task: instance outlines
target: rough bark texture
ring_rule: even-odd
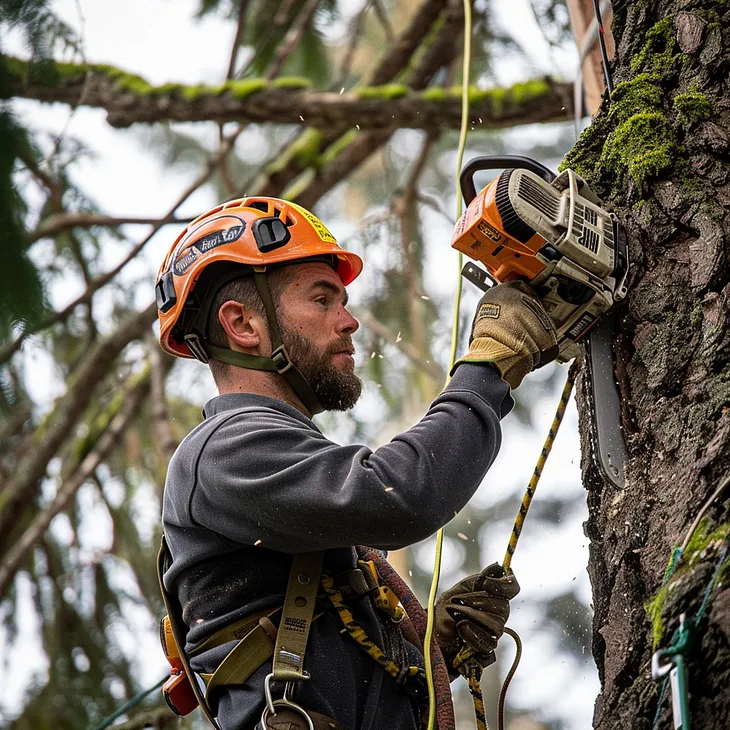
[[[44,64],[41,69],[12,58],[8,88],[12,95],[36,100],[104,108],[110,126],[121,128],[137,123],[153,123],[165,121],[263,122],[286,124],[302,124],[321,129],[358,127],[363,129],[392,131],[399,128],[435,130],[459,127],[461,118],[460,87],[448,91],[434,89],[418,94],[419,85],[390,84],[341,93],[306,88],[306,79],[288,78],[269,81],[262,79],[229,81],[218,87],[171,85],[152,87],[140,78],[110,67],[68,64]],[[508,127],[526,123],[561,121],[569,118],[572,110],[572,84],[538,79],[506,89],[471,90],[471,117],[473,125],[493,128]],[[422,70],[428,80],[441,67],[443,54],[430,54],[435,57],[432,67]],[[449,37],[449,52],[453,53],[453,37]]]
[[[728,538],[730,523],[727,507],[728,490],[713,502],[672,577],[661,587],[673,547],[682,544],[696,515],[730,470],[730,356],[728,245],[730,238],[730,100],[728,82],[730,67],[730,9],[726,2],[687,0],[656,2],[615,2],[613,31],[617,46],[614,68],[615,91],[567,159],[613,207],[629,233],[632,270],[630,297],[619,313],[617,377],[625,406],[623,424],[630,453],[626,489],[619,492],[602,481],[589,458],[590,440],[588,419],[582,419],[581,430],[590,515],[585,529],[591,540],[589,573],[593,584],[595,616],[593,647],[603,687],[596,706],[594,726],[599,730],[654,728],[660,685],[652,681],[650,667],[653,650],[669,645],[680,615],[695,616]],[[691,721],[694,730],[726,730],[730,722],[730,566],[724,563],[706,611],[687,653]],[[668,689],[656,727],[672,728]],[[584,389],[580,411],[587,407]]]

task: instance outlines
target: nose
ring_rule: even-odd
[[[341,315],[338,319],[338,328],[342,333],[350,335],[359,329],[359,321],[353,317],[347,309],[343,305]]]

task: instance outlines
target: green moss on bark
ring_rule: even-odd
[[[645,111],[633,115],[617,126],[615,130],[608,136],[601,159],[601,163],[607,171],[618,175],[626,171],[641,192],[648,190],[648,182],[669,169],[673,163],[673,155],[676,154],[677,142],[663,113],[656,111]]]
[[[681,558],[681,565],[658,591],[653,598],[646,602],[644,606],[652,625],[652,647],[655,651],[664,637],[667,621],[673,616],[667,616],[665,609],[668,598],[674,589],[677,581],[684,579],[697,561],[704,558],[708,549],[718,549],[727,539],[730,534],[730,524],[722,524],[710,531],[710,522],[706,519],[701,522],[695,530]],[[723,563],[718,574],[717,584],[726,584],[730,579],[730,559]]]
[[[400,98],[408,94],[408,87],[403,84],[393,83],[380,86],[372,87],[365,87],[357,89],[356,92],[359,97],[365,99],[383,99],[390,100]]]
[[[228,90],[234,98],[242,100],[263,89],[266,87],[266,79],[256,78],[258,79],[253,79],[237,80],[228,82]]]
[[[644,47],[632,58],[630,66],[633,73],[643,70],[659,74],[666,74],[672,67],[676,57],[673,52],[676,45],[676,33],[673,20],[669,17],[665,17],[656,24],[647,32]]]
[[[676,114],[678,124],[684,128],[687,129],[696,123],[710,119],[715,112],[714,104],[702,93],[695,91],[678,94],[673,101],[673,108]]]
[[[302,89],[311,88],[312,84],[310,80],[304,77],[292,76],[283,76],[275,78],[271,82],[271,86],[275,88],[294,89]]]
[[[301,168],[305,168],[316,163],[320,153],[320,148],[323,136],[321,131],[310,128],[301,133],[295,141],[288,146],[285,153],[267,167],[267,174],[274,175],[282,170],[292,162]]]

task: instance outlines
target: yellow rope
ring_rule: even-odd
[[[471,0],[463,0],[464,12],[464,46],[462,76],[461,121],[457,156],[456,179],[456,221],[462,215],[462,200],[459,179],[466,143],[469,113],[469,89],[472,25]],[[430,649],[432,644],[434,624],[434,610],[440,574],[444,531],[442,527],[437,532],[433,574],[428,601],[427,625],[424,640],[424,659],[429,700],[427,730],[435,730],[436,708],[437,703]],[[455,362],[458,339],[459,310],[462,290],[462,253],[458,252],[457,288],[453,311],[450,363],[447,372],[451,371]],[[446,384],[450,381],[447,375]]]
[[[521,504],[514,525],[502,566],[505,572],[509,569],[524,523],[528,511],[544,467],[563,419],[566,407],[570,397],[578,370],[578,364],[575,360],[569,370],[555,415]]]

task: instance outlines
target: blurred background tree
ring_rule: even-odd
[[[319,416],[319,424],[334,440],[382,443],[417,420],[445,382],[457,265],[448,245],[455,214],[455,169],[463,36],[463,0],[205,0],[185,5],[187,52],[203,56],[214,51],[196,40],[196,29],[215,24],[220,67],[194,78],[157,80],[157,70],[94,65],[86,4],[7,0],[0,9],[0,188],[4,270],[0,299],[0,591],[6,685],[12,688],[0,706],[3,723],[16,728],[89,729],[165,673],[165,662],[155,648],[155,625],[163,611],[153,570],[160,533],[159,508],[167,460],[181,438],[200,420],[200,405],[215,393],[205,368],[167,358],[155,344],[152,288],[162,253],[183,224],[215,202],[246,194],[279,195],[313,208],[345,245],[363,255],[367,268],[352,293],[353,311],[363,324],[356,336],[359,371],[366,382],[365,396],[352,413]],[[559,77],[576,62],[566,5],[561,1],[524,3],[521,11],[543,35],[541,59],[504,3],[474,0],[472,107],[466,155],[511,153],[531,156],[554,168],[576,139],[571,86]],[[520,388],[507,442],[512,444],[475,499],[448,527],[443,581],[451,582],[501,557],[518,501],[560,388],[561,369],[552,367]],[[511,694],[511,728],[579,727],[597,690],[588,649],[590,618],[583,555],[569,578],[555,578],[542,593],[522,590],[522,620],[543,654],[562,664],[561,682],[584,681],[583,711],[539,701],[556,690],[535,681],[535,663]],[[579,530],[585,508],[575,454],[566,447],[530,517],[527,533],[550,535]],[[164,191],[141,213],[89,183],[91,166],[103,163],[110,187],[117,171],[106,155],[131,141],[141,159],[164,170]],[[127,714],[125,727],[202,726],[201,717],[177,721],[155,693]],[[428,592],[433,548],[429,540],[395,559],[422,599]],[[155,2],[135,22],[151,25],[163,46],[174,31],[155,25]],[[457,691],[460,727],[472,727],[471,707],[464,686]],[[478,294],[467,288],[461,313],[461,344]],[[101,109],[91,135],[77,132],[86,106]],[[490,712],[496,707],[498,670],[485,674]],[[49,122],[43,102],[62,102]],[[526,536],[525,554],[546,549]],[[121,22],[108,7],[108,23]]]

